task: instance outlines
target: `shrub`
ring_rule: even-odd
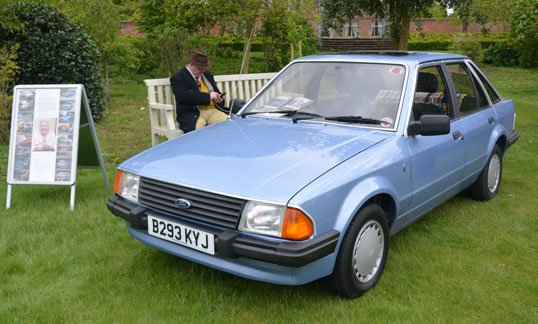
[[[266,7],[263,13],[262,25],[260,31],[264,44],[264,58],[269,70],[272,71],[279,71],[284,65],[288,63],[290,58],[288,52],[289,47],[288,38],[289,23],[287,15],[287,9],[278,2],[276,2],[271,5],[266,4]]]
[[[408,44],[408,50],[413,51],[446,51],[451,46],[452,42],[451,40],[426,41],[422,41],[418,40],[416,41],[409,41]]]
[[[510,8],[509,15],[511,23],[510,41],[518,52],[519,56],[519,62],[521,66],[530,67],[538,66],[538,2],[535,0],[518,0],[513,3]]]
[[[478,41],[481,49],[484,49],[499,42],[506,41],[507,33],[488,34],[487,37],[480,33],[453,33],[449,34],[431,33],[429,34],[413,33],[410,36],[408,44],[408,50],[425,51],[436,51],[461,50],[452,48],[454,45],[454,37],[470,37]]]
[[[453,41],[449,49],[449,50],[460,53],[469,57],[474,60],[478,59],[480,54],[480,45],[479,41],[475,38],[469,35],[457,35],[453,37]]]
[[[112,42],[108,48],[109,58],[108,62],[109,64],[109,77],[113,78],[117,81],[128,81],[138,78],[137,74],[142,74],[147,72],[147,66],[145,65],[146,55],[141,44],[144,39],[131,36],[118,36],[114,42]]]
[[[4,145],[9,142],[10,124],[11,119],[12,97],[13,87],[15,78],[18,73],[18,67],[16,63],[17,56],[16,53],[18,46],[14,46],[9,49],[5,47],[0,48],[0,144]]]
[[[514,47],[506,42],[499,42],[494,45],[487,48],[482,52],[482,62],[499,66],[517,66],[519,63],[519,57],[517,52]]]
[[[7,11],[16,17],[23,24],[19,30],[11,30],[0,25],[0,43],[12,46],[19,43],[18,56],[18,63],[20,70],[20,74],[16,81],[19,84],[83,84],[87,92],[94,119],[99,120],[105,108],[104,97],[99,60],[99,52],[95,44],[79,25],[75,24],[57,9],[41,2],[17,2],[8,4]]]
[[[230,49],[234,51],[240,51],[242,52],[244,48],[244,39],[240,40],[235,40],[231,38],[226,38],[228,39],[222,39],[218,45],[219,49]],[[255,37],[251,45],[251,51],[254,52],[260,52],[264,51],[264,47],[262,41],[256,37]]]

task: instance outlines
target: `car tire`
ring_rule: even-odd
[[[484,168],[474,183],[470,186],[470,194],[473,199],[481,201],[487,201],[492,199],[498,193],[501,181],[502,171],[502,152],[498,145],[495,145],[489,158]]]
[[[389,233],[387,221],[385,213],[381,207],[375,204],[368,204],[361,209],[351,222],[345,234],[339,249],[333,272],[326,280],[330,290],[339,296],[352,299],[359,297],[373,287],[377,282],[381,276],[387,259],[389,244]]]

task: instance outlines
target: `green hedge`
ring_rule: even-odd
[[[482,62],[495,65],[496,66],[515,66],[519,65],[519,59],[520,57],[518,51],[511,45],[507,42],[499,42],[494,45],[489,47],[482,52]]]
[[[228,48],[235,51],[243,51],[244,46],[244,42],[238,41],[237,42],[231,41],[225,41],[218,44],[219,48],[224,49],[228,49]],[[253,41],[251,47],[251,51],[256,52],[262,52],[264,51],[263,44],[259,41]]]
[[[428,34],[412,33],[409,38],[408,46],[408,50],[425,51],[435,51],[433,50],[445,51],[450,50],[450,48],[454,43],[454,39],[457,37],[471,37],[479,42],[481,49],[485,49],[500,42],[505,42],[507,37],[507,33],[489,34],[485,36],[480,33],[458,33],[444,34],[434,33]]]

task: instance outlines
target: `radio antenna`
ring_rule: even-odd
[[[232,93],[233,96],[236,96],[237,92],[237,88],[238,88],[241,77],[246,59],[248,54],[246,51],[244,56],[243,54],[243,57],[242,62],[236,85]],[[255,28],[253,27],[250,34],[247,45],[247,49],[250,48],[251,41],[253,36],[253,33]],[[228,119],[231,118],[233,104],[236,99],[237,98],[233,98],[230,102],[230,109],[228,117]]]

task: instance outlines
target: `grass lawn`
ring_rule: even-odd
[[[438,208],[392,238],[388,261],[383,277],[375,288],[359,299],[345,300],[334,296],[326,290],[322,281],[296,287],[267,284],[240,278],[172,256],[137,242],[126,231],[124,222],[110,213],[104,204],[113,189],[105,188],[99,170],[82,170],[78,172],[75,211],[69,211],[69,187],[13,186],[12,209],[5,211],[6,184],[3,179],[0,188],[0,323],[309,323],[538,323],[538,88],[538,70],[485,66],[484,71],[504,97],[514,99],[517,111],[517,128],[522,138],[505,154],[502,183],[499,195],[488,203],[475,202],[463,193]],[[109,181],[113,181],[117,164],[151,145],[145,86],[138,80],[132,83],[114,84],[112,90],[113,105],[97,128],[101,146],[106,161]],[[5,180],[7,164],[7,147],[0,147],[0,173]]]

